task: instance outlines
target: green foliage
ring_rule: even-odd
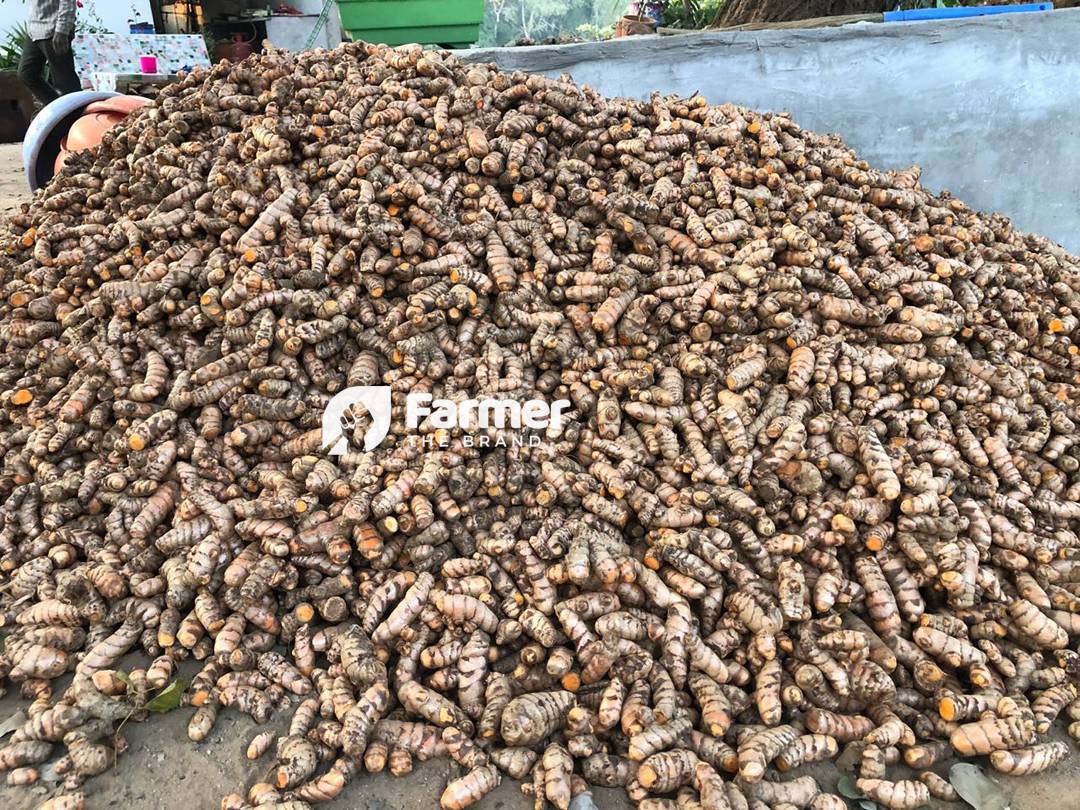
[[[724,0],[668,0],[665,7],[663,17],[663,23],[665,27],[685,29],[700,29],[711,25],[723,4]]]
[[[844,797],[856,803],[861,810],[879,810],[878,805],[874,802],[866,798],[864,793],[857,787],[851,776],[844,774],[839,779],[837,786],[837,791]]]
[[[614,35],[614,26],[610,25],[599,28],[590,23],[585,23],[575,28],[575,33],[582,39],[588,41],[601,41],[611,39]]]
[[[132,680],[128,674],[120,670],[116,670],[115,675],[117,679],[124,683],[127,688],[127,694],[130,696],[134,694],[135,690],[135,686]]]
[[[628,9],[628,0],[485,0],[485,15],[477,43],[482,46],[506,45],[521,41],[541,42],[551,39],[576,37],[585,40],[607,39],[613,34],[613,25]],[[703,29],[713,24],[726,0],[664,0],[663,25],[670,28],[685,29]],[[936,8],[977,5],[985,0],[896,0],[899,8]]]
[[[165,687],[153,698],[146,703],[144,707],[147,711],[158,713],[167,713],[179,707],[186,683],[178,677]]]
[[[552,38],[578,35],[581,39],[603,38],[604,29],[612,26],[626,8],[626,0],[486,0],[484,21],[481,27],[478,44],[485,46],[502,45],[525,39],[535,41]]]
[[[20,61],[27,30],[26,23],[22,23],[9,30],[7,37],[0,46],[0,70],[16,70]]]
[[[186,684],[181,678],[177,678],[163,688],[152,698],[143,703],[136,686],[128,674],[119,670],[115,670],[115,677],[127,686],[125,698],[131,705],[131,713],[128,717],[141,710],[157,713],[167,713],[179,707]]]
[[[853,779],[849,775],[845,774],[839,778],[837,785],[837,791],[844,797],[850,799],[855,799],[864,798],[865,794],[857,788]]]
[[[77,34],[109,34],[111,32],[99,15],[93,5],[89,3],[85,3],[83,7],[77,10],[75,29]]]

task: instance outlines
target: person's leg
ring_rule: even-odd
[[[42,41],[41,45],[47,58],[51,75],[51,83],[60,95],[77,91],[81,89],[81,83],[75,70],[73,55],[70,44],[65,52],[58,52],[53,46],[51,41]]]
[[[31,91],[36,98],[44,105],[57,98],[59,94],[44,78],[44,71],[46,64],[46,56],[40,47],[43,43],[35,42],[26,36],[18,70],[19,78]]]

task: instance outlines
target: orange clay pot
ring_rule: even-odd
[[[99,145],[105,132],[121,121],[131,112],[149,103],[148,99],[136,96],[118,96],[101,101],[91,103],[86,107],[82,116],[74,122],[61,142],[61,149],[54,165],[54,173],[60,171],[70,154]]]
[[[114,112],[126,115],[150,103],[150,99],[141,96],[121,95],[88,104],[85,109],[86,113],[107,112]]]

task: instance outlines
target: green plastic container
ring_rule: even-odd
[[[477,40],[484,13],[484,0],[337,0],[343,28],[349,32],[354,39],[394,46],[410,43],[427,44],[446,47],[467,47]]]

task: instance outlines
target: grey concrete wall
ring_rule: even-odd
[[[787,110],[806,129],[838,132],[861,156],[879,168],[898,168],[919,163],[927,188],[945,189],[979,209],[1006,213],[1021,228],[1050,236],[1074,251],[1080,251],[1080,8],[1044,13],[999,15],[966,20],[881,24],[866,23],[823,29],[704,33],[562,46],[480,49],[463,54],[470,61],[494,61],[502,68],[557,74],[565,72],[609,95],[646,97],[652,89],[689,95],[697,90],[714,103],[729,101],[763,110]]]

